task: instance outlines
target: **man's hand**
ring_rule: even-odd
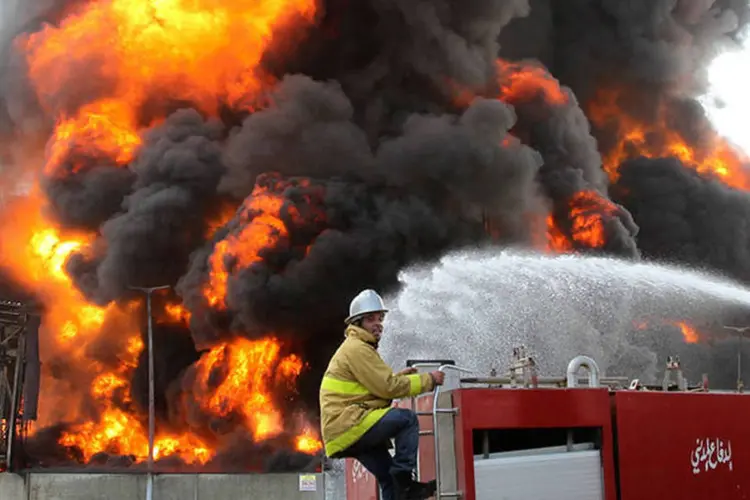
[[[430,373],[434,381],[435,385],[443,385],[445,376],[445,373],[441,371],[434,371]]]
[[[404,369],[397,373],[397,375],[408,375],[412,374],[417,373],[417,369],[413,367],[408,367]]]

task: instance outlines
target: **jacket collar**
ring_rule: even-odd
[[[378,347],[378,339],[368,331],[362,328],[355,325],[348,325],[345,331],[345,336],[357,339],[371,345],[376,348]]]

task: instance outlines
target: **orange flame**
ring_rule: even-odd
[[[15,204],[6,207],[3,219],[3,237],[0,241],[0,260],[19,283],[38,292],[45,300],[47,307],[45,318],[46,325],[58,333],[57,340],[58,348],[75,349],[77,345],[70,342],[75,339],[89,338],[98,332],[111,308],[105,308],[92,305],[75,289],[64,268],[68,258],[75,252],[85,251],[94,236],[89,234],[59,231],[41,215],[41,203],[38,193],[34,193],[25,198],[17,200]]]
[[[605,217],[617,215],[618,207],[595,191],[580,191],[571,198],[568,216],[570,223],[570,240],[556,224],[552,215],[547,217],[547,249],[556,252],[571,252],[575,247],[596,248],[602,248],[606,243]]]
[[[288,235],[287,229],[284,223],[280,218],[280,212],[284,203],[284,199],[261,185],[256,185],[250,197],[246,199],[242,211],[244,217],[255,215],[251,221],[244,226],[238,234],[231,234],[216,244],[209,259],[210,274],[208,282],[204,290],[204,295],[211,307],[224,308],[227,289],[227,282],[229,274],[228,266],[239,269],[246,268],[253,264],[262,260],[260,253],[265,249],[276,245],[280,239]]]
[[[613,183],[619,178],[619,165],[627,159],[642,156],[650,158],[665,157],[676,157],[687,167],[693,169],[699,173],[717,178],[727,185],[739,189],[746,190],[750,189],[750,173],[746,169],[750,159],[730,146],[726,141],[714,132],[707,136],[700,145],[691,145],[676,131],[669,126],[666,107],[662,102],[657,111],[657,119],[652,123],[647,123],[630,116],[617,104],[623,93],[617,90],[600,91],[590,105],[588,113],[589,117],[594,124],[600,127],[615,126],[620,141],[603,156],[604,168]]]
[[[18,39],[18,45],[26,54],[31,79],[41,103],[59,119],[48,157],[47,173],[56,172],[61,161],[73,147],[85,146],[89,152],[98,151],[120,163],[128,163],[140,142],[136,126],[151,124],[153,120],[144,119],[142,112],[153,95],[167,95],[175,101],[188,101],[207,113],[215,115],[222,102],[236,108],[248,106],[248,102],[262,87],[262,76],[258,69],[262,56],[273,40],[273,29],[298,19],[312,21],[316,12],[316,0],[232,0],[221,2],[214,0],[105,0],[89,3],[67,17],[57,26],[46,25],[41,31]],[[72,115],[59,109],[63,94],[70,88],[83,89],[96,97],[86,105],[76,107]]]
[[[164,305],[164,314],[166,320],[172,323],[176,323],[189,324],[191,316],[191,313],[181,304],[171,304],[172,303]]]
[[[560,253],[567,253],[573,251],[573,244],[568,238],[557,226],[554,219],[554,215],[549,214],[546,219],[547,229],[547,234],[546,249],[551,252]]]
[[[231,205],[227,202],[223,203],[218,212],[208,219],[206,225],[206,240],[211,240],[217,232],[233,219],[237,212],[237,205]]]
[[[39,198],[33,195],[6,209],[3,227],[5,238],[0,241],[0,260],[24,284],[39,292],[47,307],[43,321],[43,331],[52,335],[47,339],[54,344],[53,351],[65,356],[71,365],[73,379],[67,382],[52,378],[44,371],[38,426],[45,426],[59,422],[72,422],[58,440],[61,445],[79,450],[81,458],[86,461],[101,451],[132,456],[139,461],[147,459],[148,445],[145,417],[134,405],[130,395],[130,380],[144,346],[138,331],[138,307],[131,305],[123,307],[112,304],[102,307],[89,304],[73,285],[64,270],[66,261],[76,251],[86,251],[92,235],[63,233],[40,215]],[[208,391],[205,403],[213,414],[222,415],[228,409],[240,410],[256,439],[266,439],[283,431],[282,413],[274,406],[271,393],[279,385],[292,385],[304,366],[299,356],[279,357],[280,344],[273,339],[259,342],[239,341],[228,345],[226,350],[217,348],[199,362],[199,369],[211,371],[223,360],[229,361],[227,379],[214,391]],[[192,433],[175,433],[166,429],[157,431],[155,442],[155,459],[176,455],[189,464],[204,464],[216,454],[210,445]],[[113,369],[87,357],[87,345],[113,333],[121,337],[106,341],[117,344],[119,361]],[[313,431],[297,436],[294,445],[300,452],[311,453],[318,451]],[[182,305],[168,304],[163,313],[173,320],[188,321],[189,313]],[[81,422],[80,404],[85,400],[96,408],[98,417]],[[74,380],[89,388],[88,395],[71,392],[70,385]]]
[[[148,437],[143,433],[144,422],[127,412],[117,408],[112,407],[105,410],[97,422],[86,422],[64,433],[59,441],[62,445],[79,449],[85,461],[89,461],[96,453],[103,451],[119,455],[129,455],[140,461],[145,461],[148,457]],[[202,441],[192,434],[182,434],[180,435],[157,435],[154,440],[154,458],[158,459],[170,456],[179,456],[188,464],[204,464],[212,458],[213,452]]]
[[[540,97],[546,102],[552,105],[558,106],[567,104],[570,100],[569,95],[563,91],[558,82],[544,67],[528,62],[514,62],[498,59],[495,66],[496,70],[496,86],[493,90],[483,89],[472,89],[464,87],[454,82],[448,82],[452,92],[452,100],[457,107],[463,108],[468,107],[477,96],[492,97],[513,105],[523,102],[528,102]]]
[[[316,453],[322,448],[323,444],[314,432],[307,430],[295,438],[295,449],[303,453],[312,454]]]
[[[210,398],[202,398],[201,403],[206,411],[217,416],[227,418],[233,414],[239,413],[256,440],[265,440],[281,434],[284,430],[284,422],[281,411],[276,407],[273,395],[273,389],[284,385],[292,386],[303,367],[301,359],[295,355],[281,356],[281,343],[273,337],[254,341],[238,338],[233,341],[216,346],[201,358],[197,364],[196,394],[211,394]],[[312,432],[308,431],[296,437],[296,447],[301,451],[313,453],[321,448],[315,444],[316,437]],[[216,386],[217,376],[222,379]]]
[[[496,64],[497,66],[498,82],[500,86],[500,99],[505,102],[512,103],[522,101],[529,101],[541,95],[546,102],[555,105],[563,105],[569,103],[569,97],[560,87],[559,82],[551,76],[549,72],[542,67],[516,62],[511,62],[498,59]]]
[[[674,323],[680,330],[686,343],[690,343],[691,344],[699,342],[699,335],[696,329],[685,321],[679,321]]]
[[[187,101],[208,115],[216,115],[222,105],[248,110],[267,79],[258,65],[273,41],[274,30],[297,20],[312,21],[316,13],[316,0],[105,0],[83,4],[55,26],[48,25],[36,33],[17,38],[17,47],[25,53],[31,78],[41,104],[56,120],[56,127],[48,144],[44,174],[48,176],[68,175],[86,168],[84,161],[103,159],[123,166],[133,160],[141,143],[140,130],[161,121],[171,102]],[[32,193],[3,212],[0,263],[46,304],[41,333],[50,350],[68,362],[65,381],[43,372],[39,426],[62,422],[69,423],[59,443],[78,450],[85,461],[102,451],[133,456],[144,461],[148,447],[143,416],[130,397],[131,379],[144,346],[139,333],[140,310],[134,305],[95,305],[85,300],[64,269],[73,253],[85,253],[98,235],[60,229],[56,223],[42,216],[43,199],[36,185]],[[228,344],[224,355],[232,367],[223,384],[204,401],[215,412],[214,403],[234,405],[244,415],[257,438],[264,439],[281,432],[282,416],[270,397],[274,384],[292,383],[302,370],[302,361],[296,356],[279,357],[277,341],[269,340],[252,348],[240,342]],[[271,196],[258,196],[247,209],[263,212],[225,249],[241,266],[251,265],[262,246],[256,241],[284,228],[274,216],[280,209]],[[155,457],[178,456],[188,463],[207,463],[216,452],[195,434],[157,429]],[[119,355],[115,366],[91,357],[89,345],[106,343]],[[191,313],[179,304],[168,304],[162,312],[165,320],[187,324]],[[295,447],[306,450],[315,449],[315,433],[301,434]],[[212,232],[228,218],[224,211],[206,230]],[[97,415],[93,419],[81,413],[82,402]],[[272,362],[276,373],[265,373],[264,361]],[[198,366],[211,368],[211,354]],[[226,273],[217,286],[226,288]],[[243,380],[250,385],[238,386],[232,380]],[[76,102],[72,102],[70,89],[76,89]],[[242,400],[231,399],[242,393]]]
[[[88,158],[104,156],[112,159],[119,164],[125,164],[131,161],[140,143],[140,137],[135,131],[136,126],[132,110],[123,103],[115,101],[101,101],[82,108],[77,116],[70,118],[62,117],[58,123],[49,144],[49,150],[44,172],[49,176],[60,175],[64,173],[58,169],[73,149],[84,149]],[[81,164],[73,164],[70,173],[76,173],[84,168]]]
[[[665,320],[661,320],[660,323],[670,325],[679,328],[685,342],[691,344],[698,343],[700,340],[700,334],[696,328],[685,321]],[[633,323],[634,327],[639,330],[644,330],[648,328],[650,323],[644,319]]]

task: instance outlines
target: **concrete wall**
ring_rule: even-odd
[[[324,477],[320,474],[165,474],[155,476],[154,483],[153,500],[210,500],[233,499],[274,500],[322,500],[326,499]],[[7,473],[0,474],[0,500],[146,500],[147,476],[139,474],[49,473],[38,472],[21,476]],[[302,482],[315,491],[301,491]]]
[[[14,474],[6,473],[0,473],[0,500],[23,500],[26,498],[24,493],[25,489],[25,483],[22,477]]]

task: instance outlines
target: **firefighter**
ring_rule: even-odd
[[[412,410],[392,407],[392,399],[414,396],[433,390],[434,386],[443,384],[444,375],[441,371],[419,374],[411,367],[395,374],[376,351],[383,331],[383,322],[387,311],[381,298],[374,290],[361,291],[351,302],[349,316],[346,320],[345,339],[331,359],[322,381],[320,389],[321,423],[326,455],[331,458],[351,457],[357,460],[375,476],[381,489],[383,500],[414,500],[430,498],[435,492],[435,480],[425,484],[413,480],[413,474],[416,464],[419,440],[419,426],[417,416]],[[390,456],[391,439],[395,439],[395,456]]]

